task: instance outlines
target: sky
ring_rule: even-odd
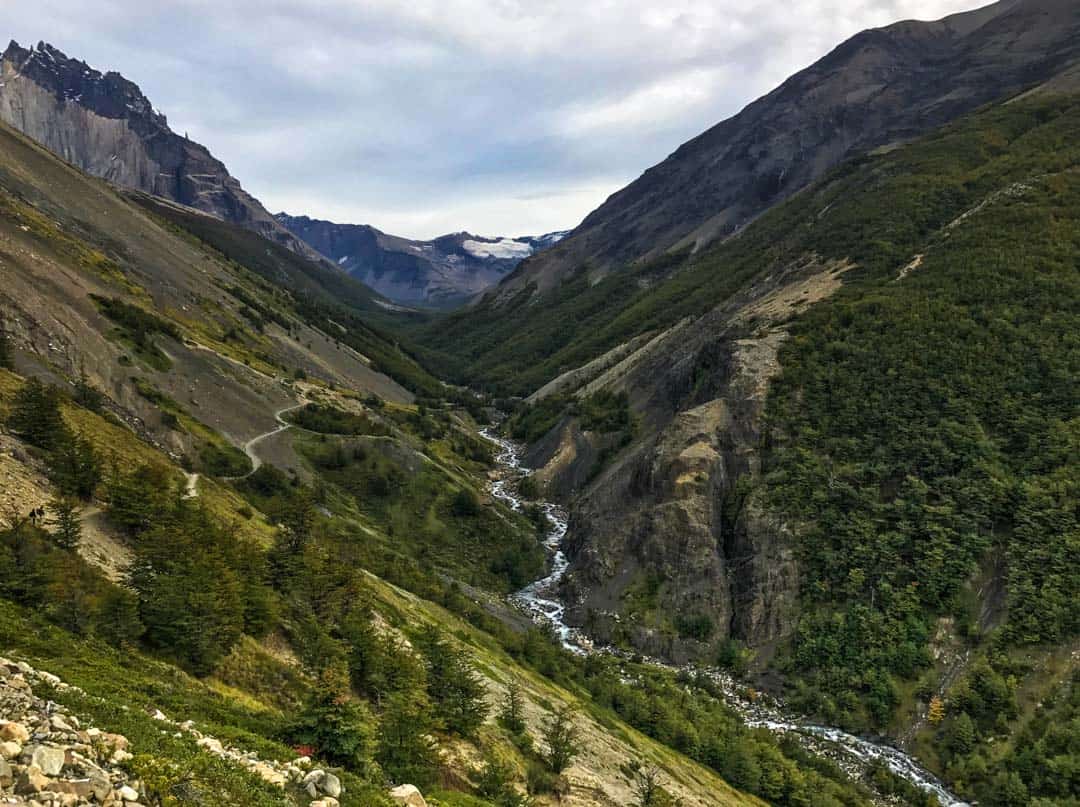
[[[44,40],[101,70],[114,69],[136,82],[177,131],[205,144],[268,209],[378,227],[396,235],[422,239],[462,230],[489,236],[520,236],[571,228],[607,197],[694,136],[724,119],[860,30],[904,19],[933,19],[986,4],[986,0],[603,0],[23,0],[0,0],[7,35],[25,46]]]

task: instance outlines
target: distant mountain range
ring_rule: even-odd
[[[280,213],[275,216],[278,223],[353,276],[387,298],[406,305],[446,307],[460,304],[497,283],[524,259],[558,242],[567,232],[555,232],[535,237],[489,238],[464,232],[445,235],[428,241],[417,241],[386,234],[368,225],[343,224]]]
[[[143,191],[241,225],[314,261],[327,259],[393,301],[408,306],[446,307],[461,303],[498,282],[523,259],[556,242],[564,233],[522,238],[487,238],[459,232],[422,243],[389,235],[365,225],[345,225],[282,214],[273,217],[204,146],[170,130],[166,116],[154,108],[138,86],[117,73],[99,71],[44,42],[29,50],[12,41],[0,58],[0,118],[82,170],[123,187]]]

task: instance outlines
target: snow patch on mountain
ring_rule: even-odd
[[[533,248],[530,244],[508,238],[504,238],[493,242],[487,242],[472,240],[467,240],[462,243],[462,248],[473,256],[483,258],[512,259],[523,259],[530,256],[533,252]]]

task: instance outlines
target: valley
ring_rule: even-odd
[[[1080,788],[1080,7],[1074,0],[1003,0],[931,22],[907,21],[863,31],[646,170],[571,229],[534,236],[397,237],[351,218],[270,213],[206,147],[175,131],[134,82],[46,45],[10,45],[0,58],[0,801],[43,807],[557,807],[936,807],[1075,807]],[[408,139],[356,152],[371,171],[435,165],[438,148]],[[289,56],[290,80],[272,114],[329,89],[327,63]],[[530,132],[497,167],[554,159],[551,143]],[[502,204],[561,205],[539,180]],[[436,206],[464,201],[431,197],[395,221],[433,221]],[[295,213],[307,197],[289,182],[276,190]],[[271,123],[251,153],[289,137]],[[503,120],[509,137],[528,127],[523,110]],[[461,99],[462,119],[482,113],[482,99]],[[502,176],[466,162],[491,189]]]

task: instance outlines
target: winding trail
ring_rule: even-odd
[[[717,685],[729,707],[738,712],[748,726],[766,729],[779,734],[792,733],[800,735],[804,745],[815,753],[832,758],[854,778],[862,778],[875,763],[883,763],[895,774],[936,797],[943,807],[969,807],[966,803],[948,791],[940,780],[920,766],[916,760],[891,745],[855,736],[836,728],[820,725],[786,711],[780,701],[760,697],[752,701],[747,696],[747,687],[722,670],[711,668],[692,668],[707,676]],[[578,629],[564,623],[565,605],[558,598],[558,587],[570,563],[561,547],[568,528],[567,512],[552,502],[531,502],[542,508],[551,523],[543,543],[553,557],[549,573],[512,595],[511,600],[518,605],[536,622],[551,626],[566,649],[576,654],[606,653],[620,657],[626,654],[614,648],[596,646]],[[526,504],[518,492],[518,484],[532,471],[522,466],[523,446],[500,437],[489,427],[479,433],[496,446],[497,477],[491,484],[491,494],[519,513]],[[677,672],[687,670],[656,659],[645,658],[645,663]]]
[[[308,403],[307,399],[302,395],[299,402],[276,411],[274,415],[275,419],[279,425],[268,431],[253,437],[244,444],[243,449],[252,464],[252,470],[240,476],[225,478],[234,481],[243,480],[255,473],[264,463],[254,450],[256,445],[273,436],[294,427],[292,423],[285,420],[283,416],[287,413],[301,408]]]

